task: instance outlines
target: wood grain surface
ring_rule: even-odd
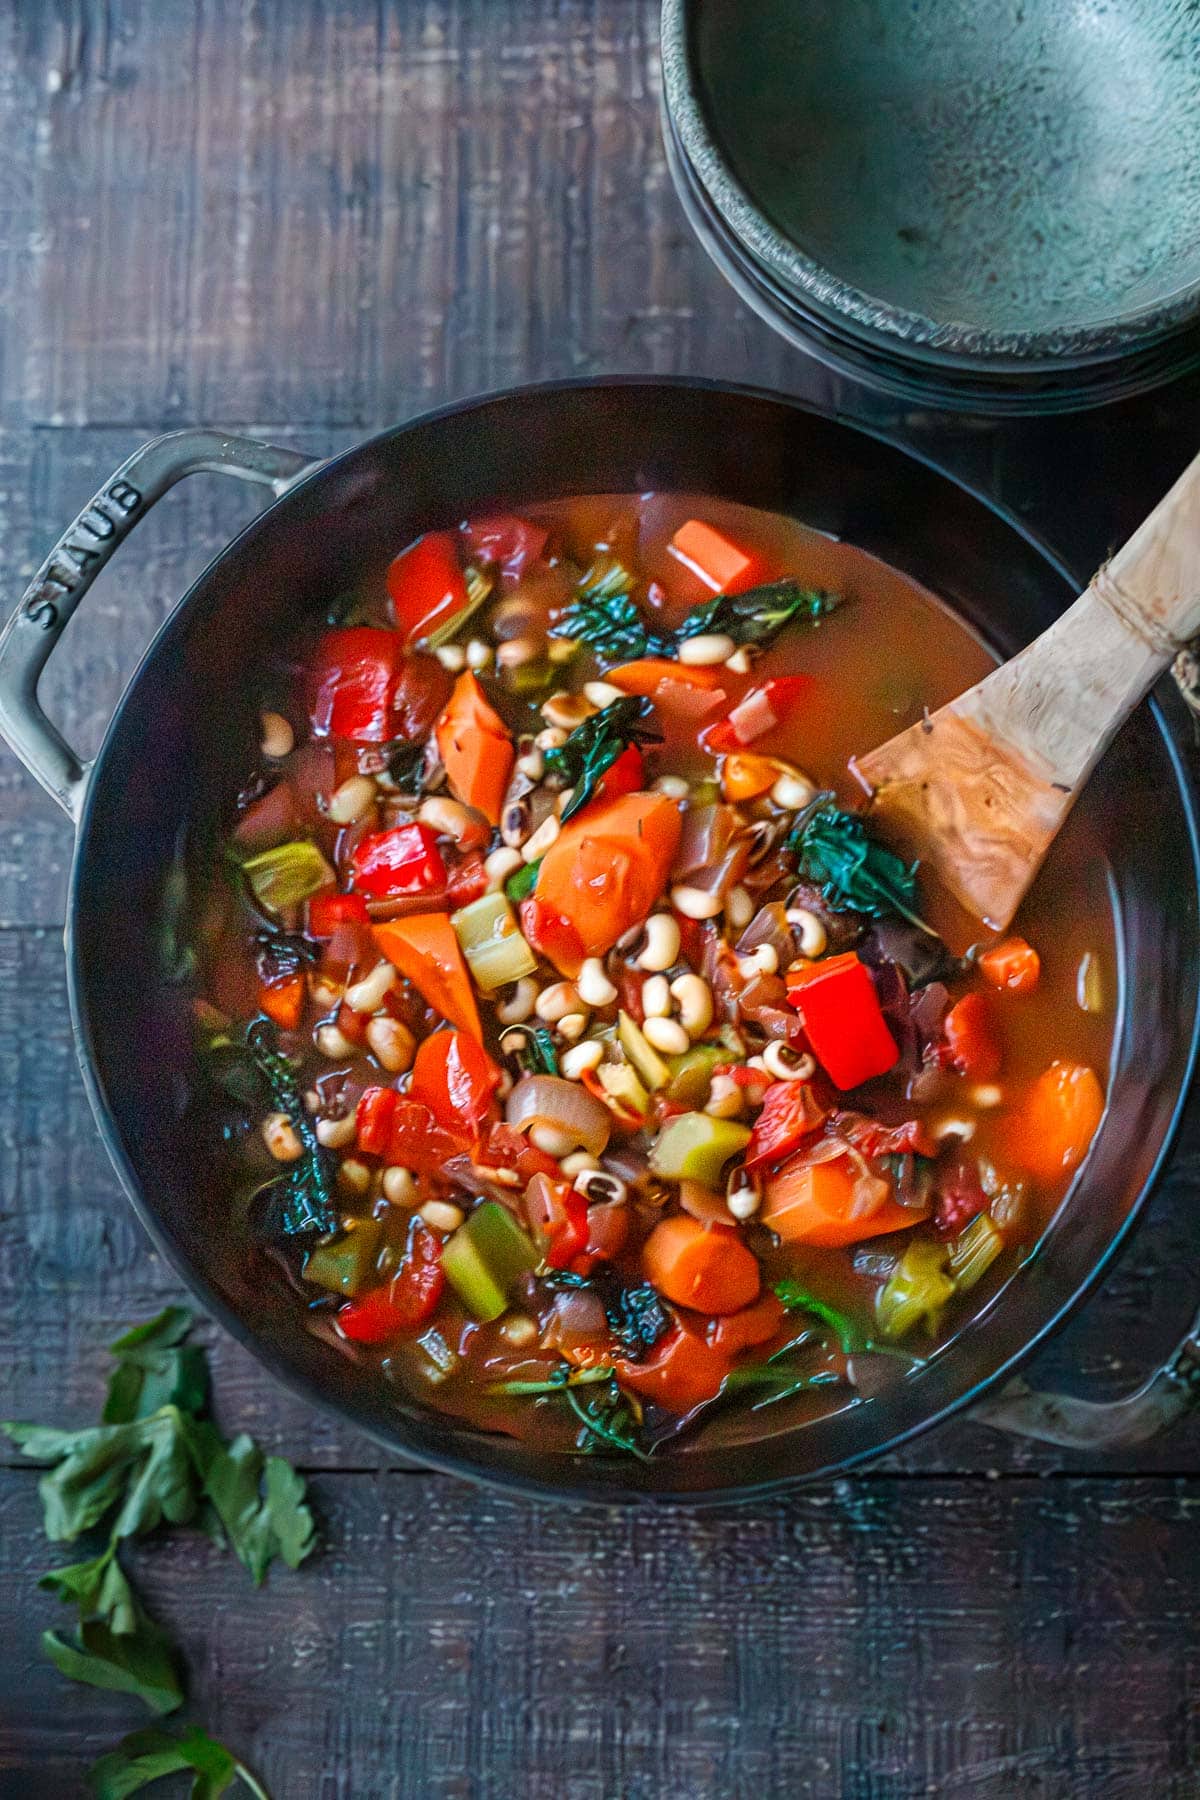
[[[737,303],[688,234],[669,187],[658,134],[656,5],[643,0],[13,0],[0,10],[0,527],[5,611],[63,523],[141,438],[186,422],[231,426],[325,452],[444,400],[526,379],[608,371],[698,372],[784,389],[891,431],[1001,498],[1057,546],[1082,583],[1196,451],[1200,378],[1092,417],[1005,425],[895,409],[787,349]],[[222,1417],[310,1469],[329,1544],[321,1559],[252,1593],[239,1567],[187,1536],[140,1553],[138,1574],[191,1658],[195,1717],[230,1737],[284,1800],[715,1800],[741,1795],[896,1800],[922,1795],[1097,1800],[1200,1795],[1195,1715],[1200,1427],[1192,1421],[1124,1467],[1036,1451],[960,1421],[861,1477],[732,1514],[574,1512],[492,1497],[443,1477],[392,1467],[377,1448],[273,1385],[246,1353],[210,1328]],[[0,1393],[5,1414],[84,1423],[98,1406],[105,1342],[180,1291],[136,1226],[99,1145],[74,1065],[61,950],[70,832],[49,799],[0,751]],[[44,1561],[33,1473],[0,1458],[0,1555],[7,1638],[0,1664],[0,1795],[47,1800],[82,1794],[86,1761],[140,1721],[130,1702],[68,1686],[36,1654],[57,1603],[34,1585]],[[242,489],[200,476],[167,498],[88,597],[53,663],[46,703],[78,749],[90,749],[159,620],[255,505]],[[1119,1393],[1167,1351],[1200,1292],[1196,1151],[1184,1150],[1137,1241],[1100,1294],[1034,1365],[1038,1381]]]

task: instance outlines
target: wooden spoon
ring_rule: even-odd
[[[948,705],[850,764],[885,825],[905,852],[919,857],[966,909],[996,930],[1006,928],[1079,793],[1118,728],[1200,628],[1200,461],[1197,457],[1140,527],[1061,617],[1029,646]]]

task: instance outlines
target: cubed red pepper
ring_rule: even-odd
[[[414,894],[440,892],[448,885],[445,865],[438,847],[436,834],[429,826],[416,822],[365,835],[355,847],[352,858],[353,876],[356,890],[372,898],[387,899]]]
[[[809,1046],[836,1086],[848,1090],[893,1068],[900,1055],[883,1015],[870,971],[852,951],[788,972],[788,999],[800,1012]]]

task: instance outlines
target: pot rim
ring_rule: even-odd
[[[1098,1285],[1140,1219],[1173,1151],[1193,1086],[1200,1049],[1200,1005],[1193,1015],[1186,1064],[1157,1155],[1119,1225],[1087,1272],[1034,1333],[987,1374],[922,1417],[820,1466],[741,1485],[655,1490],[588,1482],[585,1457],[567,1458],[562,1480],[502,1467],[481,1467],[468,1453],[407,1445],[395,1427],[368,1419],[328,1394],[239,1313],[189,1258],[148,1199],[103,1090],[94,1038],[84,1002],[84,983],[76,932],[85,850],[107,759],[128,704],[166,637],[199,596],[214,568],[247,544],[279,510],[371,446],[480,408],[526,397],[555,397],[595,391],[693,389],[770,405],[828,422],[899,453],[966,494],[1015,532],[1072,591],[1076,580],[1063,558],[1004,505],[884,430],[851,420],[817,404],[764,388],[706,377],[633,375],[585,377],[520,384],[450,402],[376,433],[312,468],[238,532],[197,576],[157,628],[114,708],[88,775],[71,860],[64,931],[69,1009],[83,1083],[105,1148],[140,1223],[176,1274],[210,1314],[291,1392],[343,1420],[392,1453],[411,1457],[418,1466],[532,1497],[607,1506],[617,1503],[702,1507],[729,1506],[781,1494],[802,1485],[833,1478],[896,1451],[976,1403],[1006,1380],[1061,1328]],[[1168,757],[1185,812],[1192,877],[1200,885],[1200,828],[1195,785],[1157,698],[1147,701]],[[1019,1279],[1044,1256],[1044,1234],[1010,1279]],[[462,1441],[492,1436],[457,1419],[451,1421]]]
[[[661,33],[664,105],[691,169],[738,242],[787,289],[795,290],[830,321],[869,344],[933,364],[934,368],[1034,374],[1061,371],[1064,360],[1076,359],[1082,364],[1119,358],[1185,328],[1200,312],[1200,277],[1177,289],[1174,294],[1093,324],[1019,331],[998,331],[952,320],[938,320],[875,295],[837,277],[774,226],[735,175],[697,97],[689,21],[695,10],[688,0],[662,0]]]

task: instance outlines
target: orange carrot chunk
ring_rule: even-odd
[[[737,593],[751,588],[766,578],[762,559],[758,554],[742,547],[720,530],[702,521],[693,519],[681,526],[670,541],[670,552],[716,592]]]
[[[482,1042],[482,1032],[474,992],[449,915],[443,912],[413,915],[371,928],[379,952],[407,977],[429,1005],[451,1024]]]
[[[298,1029],[303,1011],[306,987],[303,975],[299,974],[271,982],[260,982],[258,992],[258,1002],[260,1010],[273,1020],[282,1030],[293,1031]]]
[[[502,720],[488,702],[474,674],[469,671],[459,676],[448,704],[436,724],[436,740],[451,792],[465,805],[481,813],[494,826],[499,824],[501,811],[512,770],[515,752]]]
[[[578,973],[585,956],[602,955],[627,931],[647,917],[666,887],[682,827],[677,804],[664,795],[640,792],[622,796],[612,802],[591,805],[565,828],[542,859],[534,896],[522,909],[522,925],[535,948],[571,979]]]
[[[1071,1172],[1082,1162],[1100,1121],[1105,1104],[1102,1086],[1090,1066],[1057,1059],[1035,1080],[1011,1118],[1007,1138],[1008,1153],[1033,1176],[1051,1181]]]
[[[978,968],[991,986],[999,990],[1020,993],[1031,993],[1036,989],[1040,976],[1040,956],[1027,941],[1019,937],[1011,937],[993,946],[978,956]]]
[[[605,680],[628,694],[653,698],[664,681],[707,691],[717,689],[719,678],[717,672],[711,667],[692,666],[667,659],[645,658],[618,666],[606,673]]]
[[[761,1219],[786,1242],[806,1244],[823,1248],[839,1248],[874,1236],[914,1226],[921,1216],[889,1198],[873,1210],[858,1210],[861,1199],[861,1181],[846,1158],[806,1165],[801,1159],[788,1165],[768,1183]]]
[[[756,1300],[760,1291],[760,1270],[756,1259],[731,1229],[719,1225],[708,1227],[690,1216],[680,1215],[661,1220],[646,1240],[642,1254],[644,1272],[659,1292],[672,1302],[714,1315],[732,1314]]]

